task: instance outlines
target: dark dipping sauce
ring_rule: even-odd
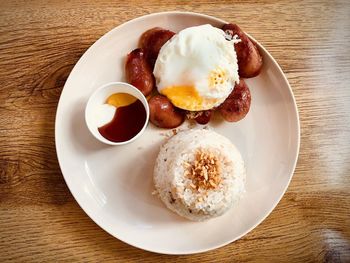
[[[131,139],[139,133],[143,127],[146,121],[146,111],[141,101],[137,99],[135,102],[129,105],[117,108],[114,116],[111,122],[108,123],[103,126],[98,128],[101,135],[105,138],[113,142],[122,142],[127,141]]]

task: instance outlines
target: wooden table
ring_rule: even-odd
[[[324,1],[319,2],[297,1],[219,1],[215,3],[208,1],[191,2],[181,1],[133,1],[81,1],[53,1],[49,4],[44,1],[1,1],[0,8],[0,262],[9,261],[33,262],[40,261],[80,261],[84,262],[111,261],[125,262],[129,261],[152,262],[160,261],[193,262],[237,262],[316,262],[350,262],[350,4],[345,2]],[[236,22],[265,46],[282,67],[290,82],[299,108],[301,125],[301,144],[299,160],[293,179],[284,197],[268,218],[255,229],[238,241],[219,249],[201,254],[182,256],[159,255],[134,248],[112,237],[96,225],[77,204],[66,186],[57,161],[54,140],[54,127],[56,107],[64,84],[74,65],[87,48],[106,32],[125,21],[146,14],[167,10],[182,10],[199,12]]]

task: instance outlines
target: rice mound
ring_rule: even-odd
[[[156,190],[160,198],[169,209],[186,218],[195,221],[201,221],[222,215],[230,209],[233,205],[237,203],[245,191],[245,167],[240,153],[232,143],[225,137],[213,131],[204,129],[198,129],[196,130],[189,130],[180,132],[169,139],[161,148],[155,163],[154,174],[154,182]]]

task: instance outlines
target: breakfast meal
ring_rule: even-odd
[[[158,27],[150,29],[143,33],[139,40],[139,47],[128,54],[125,65],[126,80],[141,91],[147,97],[150,109],[150,122],[158,127],[170,129],[180,126],[186,119],[193,120],[202,125],[207,124],[215,111],[219,113],[223,119],[229,122],[237,122],[244,118],[250,110],[251,96],[249,88],[242,78],[249,78],[257,76],[261,71],[263,63],[262,57],[255,43],[235,24],[224,24],[221,29],[208,24],[186,28],[177,33]]]
[[[115,142],[122,142],[127,141],[136,136],[143,127],[145,123],[146,119],[146,112],[142,102],[135,97],[129,94],[125,93],[116,93],[111,95],[107,98],[106,103],[99,106],[95,111],[96,115],[101,115],[94,118],[100,122],[96,125],[100,134],[105,138],[110,141]]]
[[[263,61],[256,44],[235,24],[225,24],[221,29],[207,24],[183,29],[177,33],[158,27],[147,30],[140,37],[138,47],[127,55],[125,65],[125,76],[128,83],[138,89],[146,98],[143,102],[128,93],[117,93],[110,95],[95,112],[103,117],[96,117],[98,130],[103,137],[112,142],[121,142],[128,141],[141,131],[147,121],[148,114],[143,103],[149,106],[149,119],[152,124],[161,128],[172,129],[178,127],[188,119],[202,125],[207,124],[216,111],[226,122],[236,122],[241,120],[248,114],[251,103],[251,93],[243,78],[255,77],[260,73]],[[227,138],[209,129],[190,129],[177,132],[162,146],[156,160],[153,176],[156,193],[168,208],[181,216],[194,221],[202,221],[222,215],[237,203],[245,191],[245,166],[240,153]]]
[[[196,221],[201,221],[222,215],[238,202],[245,190],[245,169],[243,160],[239,152],[233,144],[226,138],[213,131],[205,129],[194,129],[180,132],[169,139],[161,148],[157,158],[154,170],[154,180],[156,191],[160,198],[169,209],[188,219]]]

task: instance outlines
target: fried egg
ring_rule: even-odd
[[[207,24],[184,29],[163,45],[156,61],[154,71],[158,92],[166,96],[176,107],[187,110],[193,111],[208,110],[221,104],[228,96],[231,92],[236,82],[239,82],[237,58],[233,43],[238,39],[226,40],[224,31]]]

